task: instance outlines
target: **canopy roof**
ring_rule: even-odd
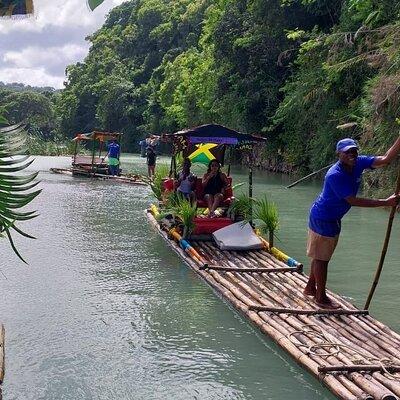
[[[92,131],[94,132],[86,133],[77,133],[76,137],[72,140],[77,141],[81,141],[88,140],[86,141],[97,140],[103,142],[110,140],[119,140],[119,139],[122,134],[123,133],[114,133],[108,132]]]
[[[164,135],[168,140],[173,142],[177,141],[186,140],[191,144],[202,143],[210,143],[226,145],[254,144],[266,141],[265,138],[248,134],[244,134],[218,124],[207,124],[196,127],[179,131],[173,134],[168,134]]]

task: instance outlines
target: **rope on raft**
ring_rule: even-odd
[[[290,333],[286,336],[290,341],[298,347],[306,347],[306,354],[326,358],[333,356],[337,356],[341,351],[341,349],[346,349],[350,351],[354,357],[349,360],[355,365],[339,366],[335,370],[332,366],[326,367],[319,367],[319,371],[325,373],[349,369],[353,366],[361,365],[367,370],[369,366],[373,369],[377,369],[377,366],[388,375],[388,379],[396,380],[400,380],[400,376],[392,374],[389,370],[391,369],[400,371],[400,366],[394,364],[393,360],[387,357],[379,358],[371,357],[367,357],[353,347],[345,344],[332,341],[318,325],[312,324],[305,324],[301,330],[297,330]],[[296,337],[296,342],[291,338],[297,334],[300,334],[312,339],[316,339],[320,341],[320,343],[309,345],[302,344]]]

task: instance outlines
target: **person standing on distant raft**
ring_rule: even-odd
[[[341,308],[338,304],[333,302],[326,294],[326,287],[328,264],[337,244],[341,228],[341,219],[349,211],[351,206],[368,207],[393,207],[399,203],[399,196],[393,195],[385,199],[367,199],[356,196],[360,186],[362,172],[366,169],[372,169],[388,165],[400,153],[400,136],[383,156],[372,156],[358,155],[358,144],[352,139],[348,138],[337,141],[336,150],[339,159],[328,171],[325,177],[322,191],[311,207],[310,211],[307,247],[307,254],[311,259],[311,270],[308,282],[304,291],[304,295],[314,296],[316,304],[321,308],[334,309]]]
[[[108,146],[108,154],[107,152],[108,160],[108,164],[109,174],[113,176],[118,176],[119,174],[119,167],[120,161],[119,163],[120,153],[120,147],[118,143],[117,143],[115,139],[114,138]]]
[[[154,150],[150,145],[147,149],[147,161],[148,171],[148,175],[150,178],[154,176],[155,171],[156,159],[156,154]]]

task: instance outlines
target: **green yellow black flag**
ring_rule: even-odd
[[[87,0],[88,5],[89,7],[92,11],[96,8],[105,1],[103,0]]]
[[[196,144],[192,151],[188,154],[188,158],[194,163],[199,163],[203,164],[208,165],[211,160],[216,159],[222,163],[223,159],[224,147],[214,143],[202,143],[200,144]]]

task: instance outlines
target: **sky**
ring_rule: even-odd
[[[88,53],[89,43],[85,41],[85,37],[101,27],[109,11],[117,5],[121,4],[124,0],[107,0],[92,12],[88,7],[85,0],[34,0],[35,16],[24,19],[0,19],[0,81],[7,83],[17,82],[33,86],[50,86],[58,89],[62,88],[65,80],[65,68],[69,65],[83,60]]]

